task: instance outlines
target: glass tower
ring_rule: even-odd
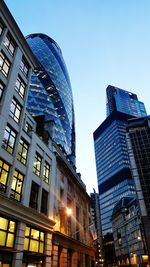
[[[94,140],[97,174],[100,202],[100,206],[102,225],[102,231],[103,235],[105,235],[112,232],[111,218],[113,209],[115,204],[123,197],[129,196],[133,197],[135,194],[134,184],[131,173],[130,167],[128,150],[126,140],[126,134],[127,120],[134,117],[141,117],[146,115],[146,111],[143,103],[139,101],[136,95],[124,90],[117,88],[113,86],[108,86],[106,90],[107,98],[107,102],[106,106],[107,110],[107,117],[104,122],[100,125],[94,133]]]
[[[111,218],[113,209],[115,205],[122,197],[127,196],[133,196],[135,193],[133,181],[131,174],[128,154],[126,142],[126,133],[127,119],[131,118],[131,116],[120,112],[114,111],[109,116],[97,129],[94,133],[94,139],[96,162],[98,183],[100,203],[102,230],[104,236],[108,233],[112,232]]]
[[[147,115],[146,110],[143,102],[139,101],[136,94],[130,92],[113,86],[109,85],[106,90],[107,97],[107,101],[106,108],[107,115],[108,117],[110,113],[116,110],[136,117],[142,117]]]
[[[52,121],[54,124],[54,129],[53,139],[56,143],[60,145],[70,160],[74,165],[75,161],[75,129],[74,114],[73,99],[71,85],[69,77],[65,63],[60,49],[56,42],[51,38],[44,34],[32,34],[28,36],[27,35],[26,39],[39,64],[39,69],[32,74],[30,88],[28,98],[27,106],[29,111],[31,115],[35,117],[43,115],[45,122],[45,128],[49,131],[49,126]]]

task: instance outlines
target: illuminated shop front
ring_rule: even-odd
[[[24,254],[22,267],[27,267],[25,266],[32,267],[30,266],[42,267],[44,262],[44,246],[45,236],[44,232],[41,231],[30,227],[31,226],[26,226],[25,232],[24,247]]]
[[[13,220],[0,216],[0,267],[11,267],[16,253],[23,253],[22,266],[23,267],[32,267],[30,266],[38,267],[42,267],[44,263],[45,255],[44,257],[45,247],[45,233],[42,231],[26,225],[25,229],[24,238],[24,246],[22,251],[17,251],[16,248],[15,244],[16,242],[15,238],[17,230],[17,224],[18,223]]]
[[[14,221],[1,216],[0,217],[0,267],[7,267],[11,266],[12,261],[13,257],[13,252],[15,237],[16,226],[16,222]]]

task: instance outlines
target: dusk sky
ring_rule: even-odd
[[[132,92],[137,94],[139,99],[145,103],[148,114],[150,114],[150,0],[42,0],[5,0],[6,3],[22,32],[25,36],[31,33],[45,33],[55,40],[61,48],[67,67],[71,81],[74,101],[76,128],[76,158],[77,172],[80,172],[82,179],[86,185],[88,193],[92,192],[94,187],[97,192],[97,182],[93,138],[93,133],[98,126],[102,123],[106,116],[106,87],[110,84]]]

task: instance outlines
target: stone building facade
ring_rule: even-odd
[[[89,231],[90,217],[90,200],[80,176],[70,164],[60,147],[55,144],[49,137],[45,138],[39,137],[37,133],[38,124],[26,110],[26,104],[31,73],[32,70],[37,69],[38,65],[25,39],[4,2],[2,0],[0,3],[0,120],[1,124],[0,133],[0,267],[6,267],[35,266],[60,267],[94,266],[94,254],[92,238]],[[66,207],[70,207],[71,214],[67,216]]]

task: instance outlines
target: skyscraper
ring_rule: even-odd
[[[126,140],[126,134],[127,120],[133,117],[141,117],[146,115],[146,111],[143,103],[139,101],[136,95],[124,90],[109,85],[106,90],[107,98],[107,102],[106,106],[107,112],[107,117],[103,123],[98,127],[94,133],[94,139],[95,153],[97,173],[97,177],[99,190],[100,206],[102,229],[103,236],[109,237],[109,233],[111,235],[112,231],[111,218],[113,209],[116,203],[123,197],[133,197],[135,194],[134,182],[131,174],[129,158],[127,145]],[[107,258],[109,257],[107,254]]]
[[[108,117],[110,113],[114,111],[117,111],[137,117],[142,117],[146,115],[146,110],[143,102],[139,101],[136,94],[130,92],[113,86],[109,85],[106,90],[107,98],[107,102],[106,107],[107,115]]]
[[[128,122],[127,133],[127,140],[130,159],[131,165],[131,169],[135,183],[135,186],[137,194],[137,198],[139,203],[140,211],[140,215],[144,230],[148,254],[150,255],[150,116],[146,117],[133,119]]]
[[[53,136],[54,141],[58,144],[61,145],[65,152],[68,156],[72,163],[75,163],[75,133],[74,112],[72,92],[70,81],[66,66],[60,49],[56,42],[51,38],[44,34],[32,34],[28,36],[27,35],[26,39],[28,43],[39,63],[39,68],[36,72],[32,74],[30,87],[28,99],[28,110],[32,116],[38,116],[43,115],[45,121],[44,126],[46,130],[50,131],[49,124],[54,121],[54,126],[55,130]]]
[[[103,236],[110,232],[112,232],[112,228],[110,220],[112,212],[114,206],[117,202],[121,198],[125,196],[133,196],[134,192],[134,187],[130,169],[129,159],[126,142],[126,133],[127,119],[131,118],[131,116],[120,112],[114,111],[108,117],[97,129],[94,133],[95,154],[96,158],[97,175],[99,192],[102,227]]]

